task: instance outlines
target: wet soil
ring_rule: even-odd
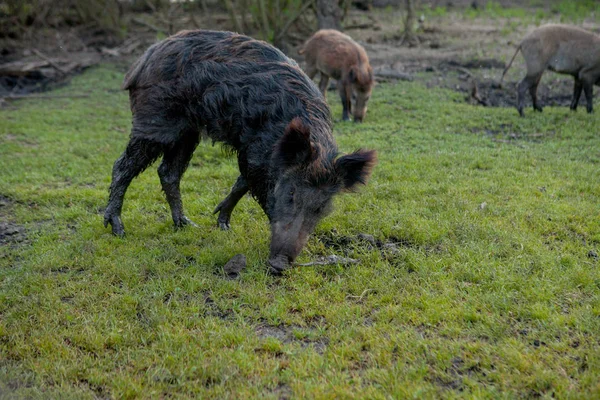
[[[0,247],[7,245],[10,246],[14,246],[27,241],[27,237],[25,229],[23,226],[16,224],[11,221],[11,211],[13,203],[11,199],[0,194]]]
[[[465,18],[463,11],[486,7],[486,0],[422,0],[421,5],[426,8],[444,7],[448,12],[442,17],[419,17],[417,32],[419,42],[417,46],[411,47],[404,43],[401,29],[404,12],[399,1],[382,0],[370,11],[363,11],[357,8],[351,9],[344,23],[349,28],[345,31],[366,48],[378,81],[391,81],[390,74],[423,83],[429,87],[441,87],[465,93],[464,101],[477,106],[500,107],[514,107],[516,103],[516,85],[524,74],[524,62],[519,54],[505,80],[502,88],[498,83],[506,62],[512,57],[519,42],[536,25],[508,18]],[[126,38],[92,27],[32,31],[28,37],[19,41],[0,41],[0,64],[8,62],[41,62],[50,55],[63,64],[52,63],[38,70],[19,76],[0,76],[0,97],[43,91],[68,83],[71,76],[98,62],[115,62],[129,64],[157,39],[157,32],[137,24],[130,24]],[[569,106],[572,89],[572,78],[547,72],[540,83],[537,94],[543,106]],[[216,11],[210,15],[196,16],[195,20],[183,18],[174,30],[193,29],[198,25],[205,29],[232,30],[227,14]],[[520,2],[511,0],[496,0],[500,7],[530,7],[533,14],[540,7],[524,6]],[[289,55],[303,64],[302,58],[297,53],[303,38],[296,38],[294,47],[289,47]],[[85,57],[91,61],[64,74],[59,70]],[[584,21],[582,27],[592,30],[598,29],[593,23]],[[479,100],[471,96],[476,86]],[[377,71],[386,71],[385,77],[377,76]],[[152,16],[141,15],[146,20]],[[559,22],[550,20],[542,22]]]

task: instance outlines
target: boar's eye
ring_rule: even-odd
[[[288,194],[288,201],[289,203],[293,203],[295,191],[294,188],[291,188]]]
[[[318,215],[322,215],[324,216],[330,214],[332,210],[331,204],[328,202],[325,203],[318,206],[314,209],[314,213]]]

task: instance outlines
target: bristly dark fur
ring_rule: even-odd
[[[182,135],[195,134],[204,126],[209,137],[235,149],[243,176],[247,179],[251,192],[261,205],[265,206],[268,188],[265,178],[268,174],[269,158],[275,144],[284,133],[290,121],[297,117],[310,133],[310,141],[328,150],[325,156],[338,151],[331,133],[332,129],[329,109],[318,89],[299,68],[297,64],[271,45],[245,36],[227,32],[205,31],[185,31],[151,46],[126,75],[123,88],[130,91],[131,106],[134,117],[132,136],[139,136],[151,141],[166,144],[177,142]]]
[[[104,226],[111,225],[113,234],[121,236],[125,234],[121,213],[125,193],[132,180],[162,154],[162,160],[157,172],[176,227],[194,224],[183,212],[180,183],[203,131],[215,142],[220,142],[237,153],[240,174],[230,192],[216,207],[217,223],[222,229],[229,229],[231,213],[240,199],[249,191],[257,200],[272,223],[269,263],[271,270],[278,273],[291,266],[317,224],[331,208],[332,197],[337,193],[365,182],[375,161],[375,151],[360,151],[339,157],[333,135],[329,109],[321,93],[296,63],[268,44],[235,33],[206,31],[186,31],[164,40],[149,48],[126,75],[123,88],[129,90],[133,122],[130,140],[125,151],[114,163],[109,198],[104,215]]]

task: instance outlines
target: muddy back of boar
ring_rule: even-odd
[[[502,75],[502,81],[518,52],[521,51],[526,62],[527,70],[526,76],[518,83],[517,106],[519,113],[523,117],[524,99],[528,90],[532,98],[534,110],[543,111],[537,100],[537,88],[543,73],[547,69],[558,73],[572,75],[574,79],[574,90],[570,108],[575,111],[583,90],[587,103],[587,110],[590,114],[593,109],[593,85],[600,85],[600,36],[573,26],[554,24],[549,24],[538,28],[527,35],[520,44]]]
[[[364,119],[367,109],[367,103],[371,95],[372,88],[374,84],[373,73],[365,50],[350,37],[336,30],[320,30],[313,35],[304,45],[298,54],[304,54],[306,62],[306,72],[312,80],[318,71],[321,76],[319,87],[321,91],[325,96],[330,77],[336,80],[343,107],[343,120],[349,120],[349,113],[353,113],[354,121],[359,123]],[[353,107],[352,98],[356,99]]]
[[[114,164],[109,199],[104,218],[105,226],[111,224],[114,235],[124,235],[124,227],[120,216],[125,192],[133,178],[162,155],[158,173],[176,227],[194,224],[184,215],[179,187],[181,178],[199,141],[201,130],[205,129],[209,137],[233,149],[237,157],[240,173],[230,193],[217,207],[219,226],[225,229],[230,227],[230,215],[239,200],[249,191],[270,219],[271,237],[269,264],[273,272],[280,272],[292,265],[314,227],[331,210],[332,195],[365,183],[376,158],[375,151],[360,150],[340,157],[332,133],[330,112],[323,97],[311,80],[300,70],[296,63],[268,44],[245,36],[227,32],[207,31],[184,31],[153,45],[131,68],[125,77],[123,88],[129,91],[133,123],[129,142],[124,152]]]

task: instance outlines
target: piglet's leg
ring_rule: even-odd
[[[118,158],[113,167],[109,199],[104,216],[104,223],[105,227],[111,224],[113,234],[117,236],[123,236],[125,233],[123,225],[120,217],[125,193],[129,185],[134,178],[151,164],[160,154],[162,150],[162,145],[143,139],[132,138],[123,154]]]
[[[330,77],[321,72],[321,77],[319,85],[319,88],[324,97],[326,97],[326,93],[328,88],[329,82]]]
[[[163,159],[158,169],[158,173],[161,183],[164,192],[171,209],[173,221],[176,227],[182,227],[186,225],[196,225],[184,215],[180,191],[180,181],[199,142],[199,134],[191,132],[183,135],[183,138],[170,147],[165,150]]]
[[[230,219],[231,213],[240,199],[248,192],[249,188],[247,183],[245,179],[241,176],[239,176],[230,193],[216,208],[213,213],[219,212],[219,216],[217,221],[218,225],[221,229],[226,230],[230,229]]]
[[[342,120],[347,121],[351,120],[349,116],[351,112],[351,86],[347,83],[342,81],[338,81],[340,97],[341,97],[342,105],[343,109]]]

